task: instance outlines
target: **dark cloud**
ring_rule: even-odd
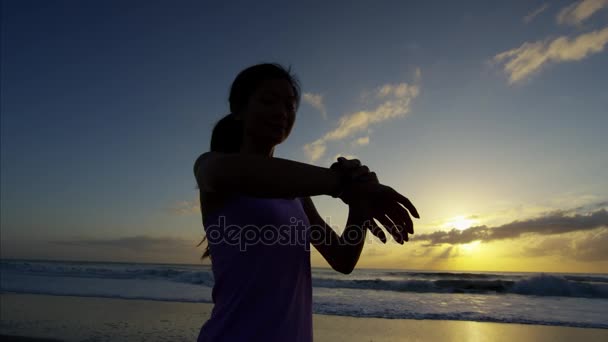
[[[602,202],[594,203],[581,206],[573,210],[573,212],[587,212],[596,210],[601,209],[607,209],[608,207],[608,201],[604,201]]]
[[[602,228],[587,232],[583,235],[578,234],[574,236],[570,235],[564,236],[546,238],[535,244],[523,247],[523,255],[532,257],[551,256],[558,256],[576,259],[582,261],[599,261],[608,260],[608,232],[608,228]]]
[[[573,244],[572,252],[577,259],[588,261],[593,261],[608,260],[608,229],[602,229],[587,235]]]
[[[550,255],[557,255],[561,251],[568,250],[572,249],[573,240],[569,237],[549,237],[544,239],[537,243],[531,243],[522,247],[522,254],[526,256],[537,257],[545,256]]]
[[[133,236],[135,237],[127,237],[112,239],[88,239],[68,240],[52,241],[56,244],[74,246],[84,247],[115,248],[126,249],[134,251],[149,251],[172,250],[179,248],[191,248],[197,244],[193,241],[188,241],[170,237]]]
[[[431,246],[445,244],[449,244],[453,245],[469,243],[475,241],[487,242],[497,240],[512,239],[520,237],[525,234],[548,235],[554,235],[573,232],[588,231],[603,227],[608,227],[608,211],[603,209],[587,214],[566,215],[566,211],[561,211],[553,212],[537,218],[523,221],[518,221],[495,227],[479,226],[461,230],[453,229],[449,231],[438,231],[428,234],[414,235],[413,241],[429,242],[425,246]]]

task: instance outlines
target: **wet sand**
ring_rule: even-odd
[[[49,341],[35,338],[49,338],[64,341],[195,341],[201,326],[210,315],[212,304],[202,303],[189,303],[137,300],[2,293],[0,297],[0,332],[2,341]],[[314,341],[317,341],[460,341],[608,341],[608,329],[593,329],[532,325],[455,321],[360,318],[314,314]],[[20,339],[14,336],[26,336],[33,339]]]

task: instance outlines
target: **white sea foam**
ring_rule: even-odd
[[[316,313],[364,317],[471,320],[480,321],[546,324],[603,328],[608,328],[605,318],[608,314],[608,275],[557,274],[485,273],[415,272],[392,270],[357,270],[348,276],[325,269],[313,269],[314,309]],[[1,260],[0,265],[0,287],[3,292],[31,293],[190,302],[212,302],[211,295],[213,276],[209,266],[102,263],[32,261],[22,260]]]

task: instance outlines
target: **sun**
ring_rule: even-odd
[[[475,252],[480,244],[480,241],[478,240],[470,243],[459,245],[459,248],[463,251],[467,253],[470,253]]]
[[[473,226],[477,225],[479,222],[478,220],[471,216],[467,216],[461,215],[463,216],[457,216],[447,220],[443,225],[443,228],[447,229],[451,229],[454,228],[458,230],[464,230]]]

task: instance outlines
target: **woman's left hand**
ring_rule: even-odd
[[[408,233],[413,234],[413,223],[409,216],[408,210],[413,216],[418,218],[419,216],[413,204],[406,198],[390,187],[380,184],[375,173],[370,171],[368,167],[361,164],[359,160],[355,159],[350,160],[340,157],[337,162],[331,165],[330,169],[337,169],[347,174],[353,184],[340,197],[344,203],[349,205],[353,204],[360,210],[367,212],[370,217],[369,223],[372,234],[378,237],[381,241],[386,242],[386,237],[384,233],[373,220],[375,217],[401,245],[404,241],[408,241]]]
[[[349,160],[343,157],[339,157],[329,168],[333,170],[337,170],[346,177],[348,178],[349,182],[361,182],[378,184],[379,182],[375,172],[370,172],[369,168],[365,165],[362,165],[358,159],[351,159]],[[350,202],[354,199],[352,191],[347,191],[350,189],[346,189],[339,197],[345,204],[350,205]]]

